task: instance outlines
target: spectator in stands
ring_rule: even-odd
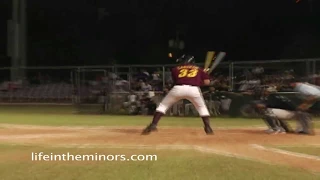
[[[132,81],[131,88],[132,90],[136,91],[140,91],[141,89],[140,81]]]
[[[226,77],[223,77],[220,83],[220,86],[216,88],[217,90],[222,91],[228,91],[229,89],[229,87],[228,82]]]
[[[228,91],[229,88],[227,80],[223,75],[219,75],[216,79],[215,78],[211,84],[211,86],[216,87],[214,88],[218,91]]]
[[[140,101],[138,99],[137,93],[136,95],[133,91],[130,91],[130,93],[127,97],[127,101],[123,103],[124,108],[129,112],[129,114],[133,115],[134,114],[138,114],[138,113],[140,106]]]
[[[166,88],[170,90],[173,86],[173,84],[172,83],[168,83],[166,86]]]
[[[138,85],[139,83],[139,90],[137,91],[142,91],[142,89],[145,85],[145,82],[141,79],[140,78]]]
[[[163,97],[165,97],[168,93],[170,89],[166,87],[164,87],[163,92]]]
[[[150,76],[149,71],[148,73],[145,69],[141,69],[140,73],[139,73],[137,78],[140,80],[145,81],[149,80],[150,78]]]
[[[149,95],[148,93],[145,93],[142,97],[140,101],[141,103],[141,113],[144,115],[150,115],[154,114],[154,112],[156,108],[156,104]]]
[[[142,91],[147,92],[154,90],[153,89],[151,85],[150,86],[149,82],[144,82],[146,83],[142,83],[141,88]]]
[[[170,68],[167,68],[164,75],[165,76],[165,80],[166,82],[164,83],[172,83],[173,82]]]
[[[215,79],[212,75],[212,80],[210,85],[213,86],[219,86],[220,85],[220,81],[221,81],[223,77],[224,76],[220,75],[216,78]]]
[[[156,72],[153,72],[152,77],[152,81],[155,83],[159,82],[160,81],[161,81],[160,77],[160,73],[158,71],[154,71]]]
[[[221,103],[218,98],[215,94],[215,89],[212,85],[210,88],[209,86],[209,91],[207,91],[203,93],[204,97],[205,100],[209,111],[211,115],[218,115],[220,114],[219,109],[219,108],[221,104]]]
[[[118,77],[115,73],[111,72],[108,72],[109,79],[114,80],[118,78]]]
[[[143,69],[140,71],[148,77],[150,76],[149,72],[144,69]]]
[[[249,78],[240,82],[241,85],[240,86],[239,91],[246,91],[250,89],[252,89],[257,86],[261,85],[261,80],[259,79],[255,79],[253,75],[251,74],[246,78]]]
[[[162,88],[163,84],[161,81],[157,82],[153,82],[152,80],[151,84],[153,92],[154,91],[162,91],[163,90],[163,86]]]

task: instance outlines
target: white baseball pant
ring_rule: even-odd
[[[201,117],[205,117],[210,116],[209,112],[207,108],[201,91],[199,87],[187,85],[175,85],[169,92],[159,105],[156,110],[158,112],[165,114],[168,109],[174,104],[180,100],[185,99],[189,100],[194,106],[198,112]]]

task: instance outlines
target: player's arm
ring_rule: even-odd
[[[317,100],[318,99],[314,96],[310,96],[306,98],[302,103],[303,104],[300,104],[297,108],[298,110],[302,110],[304,111],[310,108]]]
[[[201,78],[203,81],[203,85],[207,86],[210,85],[210,78],[208,74],[205,70],[201,69],[200,70],[201,74]]]
[[[204,85],[208,86],[209,84],[210,86],[210,79],[204,79],[203,83],[204,81]]]

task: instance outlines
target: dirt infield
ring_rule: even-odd
[[[40,126],[10,125],[2,124],[0,134],[0,142],[4,143],[19,144],[33,144],[58,147],[84,147],[137,148],[178,149],[192,149],[206,153],[211,153],[245,159],[264,162],[274,164],[282,164],[305,169],[316,172],[320,172],[320,157],[290,152],[268,147],[276,145],[290,145],[302,146],[307,145],[320,146],[320,135],[312,136],[288,134],[269,135],[264,133],[263,129],[256,128],[226,129],[217,129],[214,136],[206,136],[201,128],[164,128],[160,127],[159,131],[148,136],[141,136],[140,134],[142,127],[58,127]]]

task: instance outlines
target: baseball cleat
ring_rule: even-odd
[[[271,133],[269,134],[279,134],[281,131],[281,129],[276,129]]]
[[[316,135],[316,133],[314,127],[314,122],[310,122],[309,127],[310,125],[309,130],[309,135]]]
[[[148,125],[142,132],[141,135],[147,135],[154,131],[157,131],[157,129],[156,125],[152,124]]]
[[[316,130],[312,129],[309,131],[309,135],[314,135],[312,136],[316,135],[315,131]]]
[[[270,129],[265,130],[266,133],[269,134],[273,133],[274,131],[274,130],[270,128]]]
[[[315,134],[316,133],[312,130],[308,131],[299,131],[298,134],[303,135],[310,135],[314,136]]]
[[[303,128],[301,127],[297,127],[299,128],[296,128],[295,132],[299,134],[301,132],[303,132]]]
[[[275,128],[277,129],[271,129],[266,133],[271,134],[286,134],[286,131],[284,129],[280,128]]]
[[[300,131],[296,133],[299,133],[297,134],[304,135],[308,135],[308,132],[302,131]]]
[[[204,132],[205,131],[207,135],[213,135],[214,134],[212,128],[209,126],[205,126],[204,128]]]
[[[282,128],[281,128],[279,133],[282,134],[286,134],[286,130]]]

